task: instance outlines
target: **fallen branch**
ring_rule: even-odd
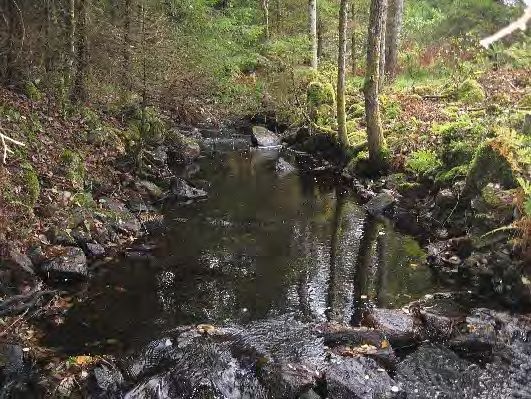
[[[54,290],[48,291],[37,291],[33,290],[27,294],[19,295],[12,297],[0,303],[0,317],[11,316],[17,315],[34,307],[37,303],[43,296],[50,295],[54,295],[58,292]]]
[[[511,34],[518,29],[522,31],[526,31],[528,21],[531,20],[531,5],[525,9],[523,16],[517,20],[512,23],[499,31],[493,35],[481,40],[480,45],[487,49],[491,46],[490,45]]]
[[[0,140],[2,144],[3,148],[3,156],[2,160],[3,164],[6,164],[7,158],[7,154],[13,154],[14,152],[8,146],[8,142],[17,145],[24,147],[25,147],[25,144],[14,139],[2,133],[3,129],[0,128]]]

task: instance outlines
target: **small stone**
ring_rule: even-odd
[[[104,247],[102,245],[98,244],[91,243],[87,243],[86,246],[86,252],[87,256],[95,258],[99,258],[104,257],[106,252]]]

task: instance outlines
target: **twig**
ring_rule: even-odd
[[[531,18],[531,6],[528,6],[521,17],[517,20],[512,23],[499,31],[493,35],[481,40],[480,45],[487,49],[491,46],[490,45],[519,29],[524,32],[527,28],[527,23]]]
[[[5,336],[12,327],[20,322],[29,311],[29,309],[25,309],[27,310],[21,315],[12,323],[7,327],[0,333],[0,337],[1,337]]]
[[[25,147],[25,144],[16,140],[15,140],[8,136],[2,133],[4,131],[3,130],[0,126],[0,138],[3,148],[3,156],[2,161],[5,166],[7,159],[7,153],[11,154],[15,153],[9,148],[7,143],[6,142],[6,141],[20,146]]]

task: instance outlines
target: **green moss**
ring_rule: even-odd
[[[78,152],[68,150],[64,150],[61,156],[61,162],[64,169],[65,174],[68,180],[74,187],[79,188],[83,188],[84,183],[85,171],[84,164],[82,158]]]
[[[416,151],[410,154],[405,166],[407,171],[411,172],[420,177],[427,177],[434,174],[442,165],[442,163],[435,152],[426,150],[419,150],[421,151]]]
[[[489,183],[498,183],[507,188],[513,188],[517,185],[511,166],[505,157],[504,158],[494,146],[494,141],[490,140],[484,143],[477,149],[466,179],[466,185],[465,190],[467,194],[474,194],[479,192]]]
[[[531,93],[529,93],[523,96],[523,97],[519,102],[519,106],[523,108],[530,108],[531,110]]]
[[[159,144],[163,142],[168,131],[166,124],[162,118],[162,116],[156,108],[150,107],[145,108],[144,113],[142,113],[142,109],[138,107],[129,109],[129,120],[128,129],[131,133],[131,136],[137,139],[141,138],[150,144]]]
[[[354,157],[352,159],[347,166],[346,170],[350,173],[354,175],[367,175],[369,172],[369,155],[368,151],[361,151]]]
[[[26,162],[21,165],[22,173],[21,183],[22,187],[21,198],[21,202],[28,206],[33,207],[36,203],[40,195],[40,185],[39,181],[38,176],[32,165]]]
[[[44,95],[37,87],[34,82],[26,82],[24,88],[25,93],[27,97],[33,101],[41,101],[44,99]]]
[[[382,108],[382,114],[385,120],[391,120],[395,119],[400,115],[401,111],[400,103],[396,100],[392,99],[385,95],[380,95],[380,101]]]
[[[486,99],[486,95],[484,90],[480,83],[475,80],[471,79],[467,79],[458,87],[457,94],[457,99],[462,102],[466,104],[473,104],[484,101]]]
[[[310,107],[316,108],[322,105],[327,105],[333,107],[335,104],[335,92],[332,84],[328,83],[323,83],[314,81],[309,84],[307,90],[307,102]]]
[[[78,205],[83,208],[88,208],[93,209],[97,208],[97,204],[90,193],[86,193],[82,192],[78,193],[73,196],[72,202]]]
[[[463,179],[467,176],[469,169],[469,165],[460,165],[444,171],[440,172],[436,176],[435,183],[440,186],[447,186],[452,185],[455,181],[459,179]]]

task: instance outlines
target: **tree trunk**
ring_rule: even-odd
[[[318,46],[317,23],[317,0],[309,0],[309,30],[311,45],[311,67],[317,70],[318,66]]]
[[[318,17],[317,22],[317,56],[318,60],[322,58],[324,53],[324,42],[325,30],[325,26],[321,18]]]
[[[77,51],[77,58],[76,69],[72,93],[72,100],[76,102],[82,102],[86,100],[87,96],[85,81],[88,63],[87,56],[87,47],[88,43],[87,36],[87,16],[88,0],[78,0],[77,15],[77,30],[75,47]]]
[[[74,74],[74,66],[76,55],[76,46],[75,48],[76,40],[76,14],[75,9],[76,7],[75,0],[69,0],[68,25],[68,51],[67,60],[66,81],[68,85],[71,85]]]
[[[352,74],[355,75],[356,73],[356,63],[357,59],[356,52],[356,46],[355,19],[356,18],[355,11],[355,4],[353,3],[351,7],[351,20],[352,24],[351,29],[351,62]]]
[[[396,77],[396,73],[398,58],[399,45],[401,29],[402,29],[403,15],[404,0],[390,0],[386,32],[386,53],[385,60],[386,66],[385,68],[387,77],[392,80]]]
[[[388,15],[388,7],[386,6],[382,12],[382,22],[383,20],[382,26],[380,46],[379,72],[379,89],[380,91],[384,88],[386,73],[385,69],[386,63],[385,59],[386,51],[386,31]],[[387,3],[390,0],[386,0]]]
[[[339,41],[338,64],[337,104],[337,111],[338,133],[340,142],[343,147],[347,147],[349,143],[347,134],[346,123],[345,97],[346,83],[346,63],[347,41],[347,31],[348,9],[348,0],[341,0],[340,6],[339,25]]]
[[[7,25],[8,35],[7,46],[4,69],[4,78],[7,83],[15,83],[17,72],[15,65],[17,57],[17,52],[21,50],[17,42],[17,37],[19,33],[19,20],[21,17],[21,11],[18,7],[15,2],[10,0],[11,1],[7,1],[6,10],[6,14],[4,21]]]
[[[265,38],[267,42],[270,38],[270,31],[269,12],[269,0],[262,0],[262,6],[264,14],[265,34]]]
[[[281,0],[276,0],[276,30],[277,36],[280,36],[281,34],[281,28],[282,8],[282,4]]]
[[[367,58],[366,75],[364,85],[367,133],[368,138],[369,156],[372,166],[377,170],[382,167],[382,152],[384,141],[382,129],[378,95],[379,95],[379,82],[381,41],[383,40],[382,33],[382,29],[384,22],[383,18],[387,4],[387,0],[372,0],[371,5],[368,34]]]
[[[131,30],[132,8],[132,0],[125,0],[124,5],[124,18],[123,33],[124,37],[123,48],[123,83],[126,94],[132,90],[132,81],[131,74],[132,76],[131,59]]]

